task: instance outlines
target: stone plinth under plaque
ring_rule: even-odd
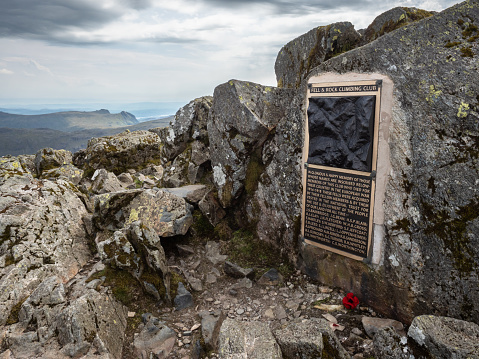
[[[359,260],[367,260],[370,256],[377,159],[377,149],[381,86],[381,81],[372,80],[365,81],[338,83],[310,84],[308,90],[308,109],[305,130],[305,145],[303,151],[304,170],[303,175],[303,193],[302,234],[305,242]]]

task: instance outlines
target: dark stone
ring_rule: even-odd
[[[254,270],[251,268],[243,268],[231,262],[227,261],[225,261],[224,266],[224,270],[226,274],[234,278],[242,278],[247,277],[251,279],[254,275]]]
[[[282,276],[276,269],[272,268],[268,272],[264,273],[258,281],[258,284],[267,285],[278,285],[283,281],[283,277]]]
[[[193,300],[193,298],[191,294],[184,286],[182,282],[178,283],[177,295],[174,299],[174,303],[176,310],[181,310],[190,307],[194,305]]]

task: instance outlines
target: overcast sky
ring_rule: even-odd
[[[407,0],[401,1],[379,0],[298,0],[117,0],[0,0],[0,105],[27,103],[182,101],[186,102],[197,97],[212,94],[215,86],[231,79],[247,80],[267,85],[275,85],[274,64],[278,52],[284,44],[315,27],[341,21],[351,21],[357,29],[366,28],[377,15],[395,6],[407,6],[440,11],[458,2],[446,0]]]

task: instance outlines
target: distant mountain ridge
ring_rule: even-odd
[[[46,128],[10,128],[0,127],[0,156],[10,155],[33,154],[42,148],[49,147],[56,149],[64,149],[75,152],[86,147],[88,140],[98,137],[113,135],[124,131],[127,129],[131,131],[142,130],[147,130],[152,128],[167,127],[173,116],[165,118],[138,123],[126,126],[105,128],[92,128],[69,132]],[[0,111],[0,118],[2,114]]]
[[[69,132],[79,131],[89,129],[102,129],[122,127],[138,124],[139,122],[133,114],[123,111],[116,114],[112,114],[105,108],[100,110],[87,112],[79,111],[72,111],[35,115],[22,115],[12,114],[4,112],[0,112],[0,127],[15,129],[23,129],[46,128],[54,130]]]

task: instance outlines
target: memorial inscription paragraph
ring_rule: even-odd
[[[306,170],[305,216],[304,231],[305,239],[355,255],[362,257],[367,257],[369,233],[369,226],[372,180],[369,175],[360,175],[342,172],[338,172],[315,168],[309,166]]]

